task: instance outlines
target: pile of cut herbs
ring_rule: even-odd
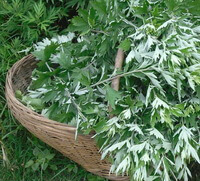
[[[198,1],[164,0],[95,0],[90,2],[88,9],[78,9],[78,15],[71,20],[71,24],[68,28],[69,34],[44,40],[34,45],[32,54],[39,60],[38,67],[33,71],[32,81],[25,96],[20,91],[16,92],[17,96],[28,106],[48,118],[77,127],[77,132],[85,134],[95,133],[94,137],[102,153],[102,159],[108,158],[112,164],[111,171],[120,175],[129,175],[131,180],[140,181],[156,181],[182,180],[187,181],[192,176],[188,166],[192,163],[200,164],[200,72],[200,18],[194,9],[199,7]],[[122,69],[115,68],[115,58],[118,49],[122,50],[125,58]],[[111,82],[120,77],[119,92],[111,86]]]

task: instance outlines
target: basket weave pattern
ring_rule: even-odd
[[[80,165],[88,171],[95,174],[111,180],[121,181],[125,181],[129,180],[128,177],[117,176],[113,174],[109,174],[111,164],[105,160],[101,160],[101,155],[96,145],[94,140],[88,135],[84,135],[78,134],[77,140],[75,140],[75,134],[76,128],[69,126],[66,124],[57,122],[46,118],[26,107],[21,102],[16,99],[15,95],[15,91],[18,90],[25,92],[31,80],[31,75],[34,68],[36,68],[37,61],[35,59],[32,55],[28,55],[13,65],[13,66],[9,71],[7,75],[6,84],[6,97],[8,106],[15,118],[27,129],[33,134],[44,142],[46,143],[60,152],[65,156],[74,161]]]

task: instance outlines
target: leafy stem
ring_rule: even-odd
[[[150,70],[154,70],[151,68],[147,68],[145,69],[133,70],[131,71],[116,75],[112,76],[111,77],[101,81],[97,82],[96,83],[91,85],[90,88],[92,88],[98,86],[98,85],[106,83],[118,78],[125,77],[123,76],[128,76],[134,73],[142,72]],[[82,88],[84,89],[80,89],[80,91],[84,91],[88,89],[86,88]]]
[[[96,30],[92,29],[91,32],[97,33],[101,33],[106,35],[109,36],[109,34],[101,30]]]

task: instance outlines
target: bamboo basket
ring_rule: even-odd
[[[88,171],[92,173],[111,180],[120,181],[127,181],[130,179],[125,176],[117,176],[114,174],[109,174],[111,164],[106,160],[101,160],[101,155],[94,141],[90,135],[84,135],[78,134],[77,140],[75,140],[75,134],[76,128],[63,123],[55,122],[57,121],[50,120],[35,112],[30,109],[17,100],[15,96],[15,91],[18,90],[25,92],[31,80],[31,75],[34,68],[36,68],[37,61],[35,59],[32,55],[28,55],[20,60],[14,64],[12,68],[8,71],[6,81],[6,97],[8,106],[15,118],[29,131],[34,135],[67,157],[80,165]]]

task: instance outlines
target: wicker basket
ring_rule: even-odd
[[[16,119],[26,128],[33,134],[44,142],[51,146],[60,152],[65,156],[74,161],[80,165],[88,171],[95,174],[111,180],[121,181],[125,181],[130,179],[127,177],[117,176],[113,174],[109,174],[110,167],[110,163],[105,160],[101,160],[101,155],[96,145],[94,140],[88,135],[83,135],[79,134],[76,141],[75,138],[75,134],[76,128],[69,126],[65,124],[50,120],[31,110],[18,101],[15,96],[15,91],[18,90],[25,92],[31,80],[31,75],[34,68],[36,68],[37,61],[35,59],[32,55],[28,55],[13,65],[13,66],[9,71],[7,75],[6,86],[6,97],[8,106]]]

